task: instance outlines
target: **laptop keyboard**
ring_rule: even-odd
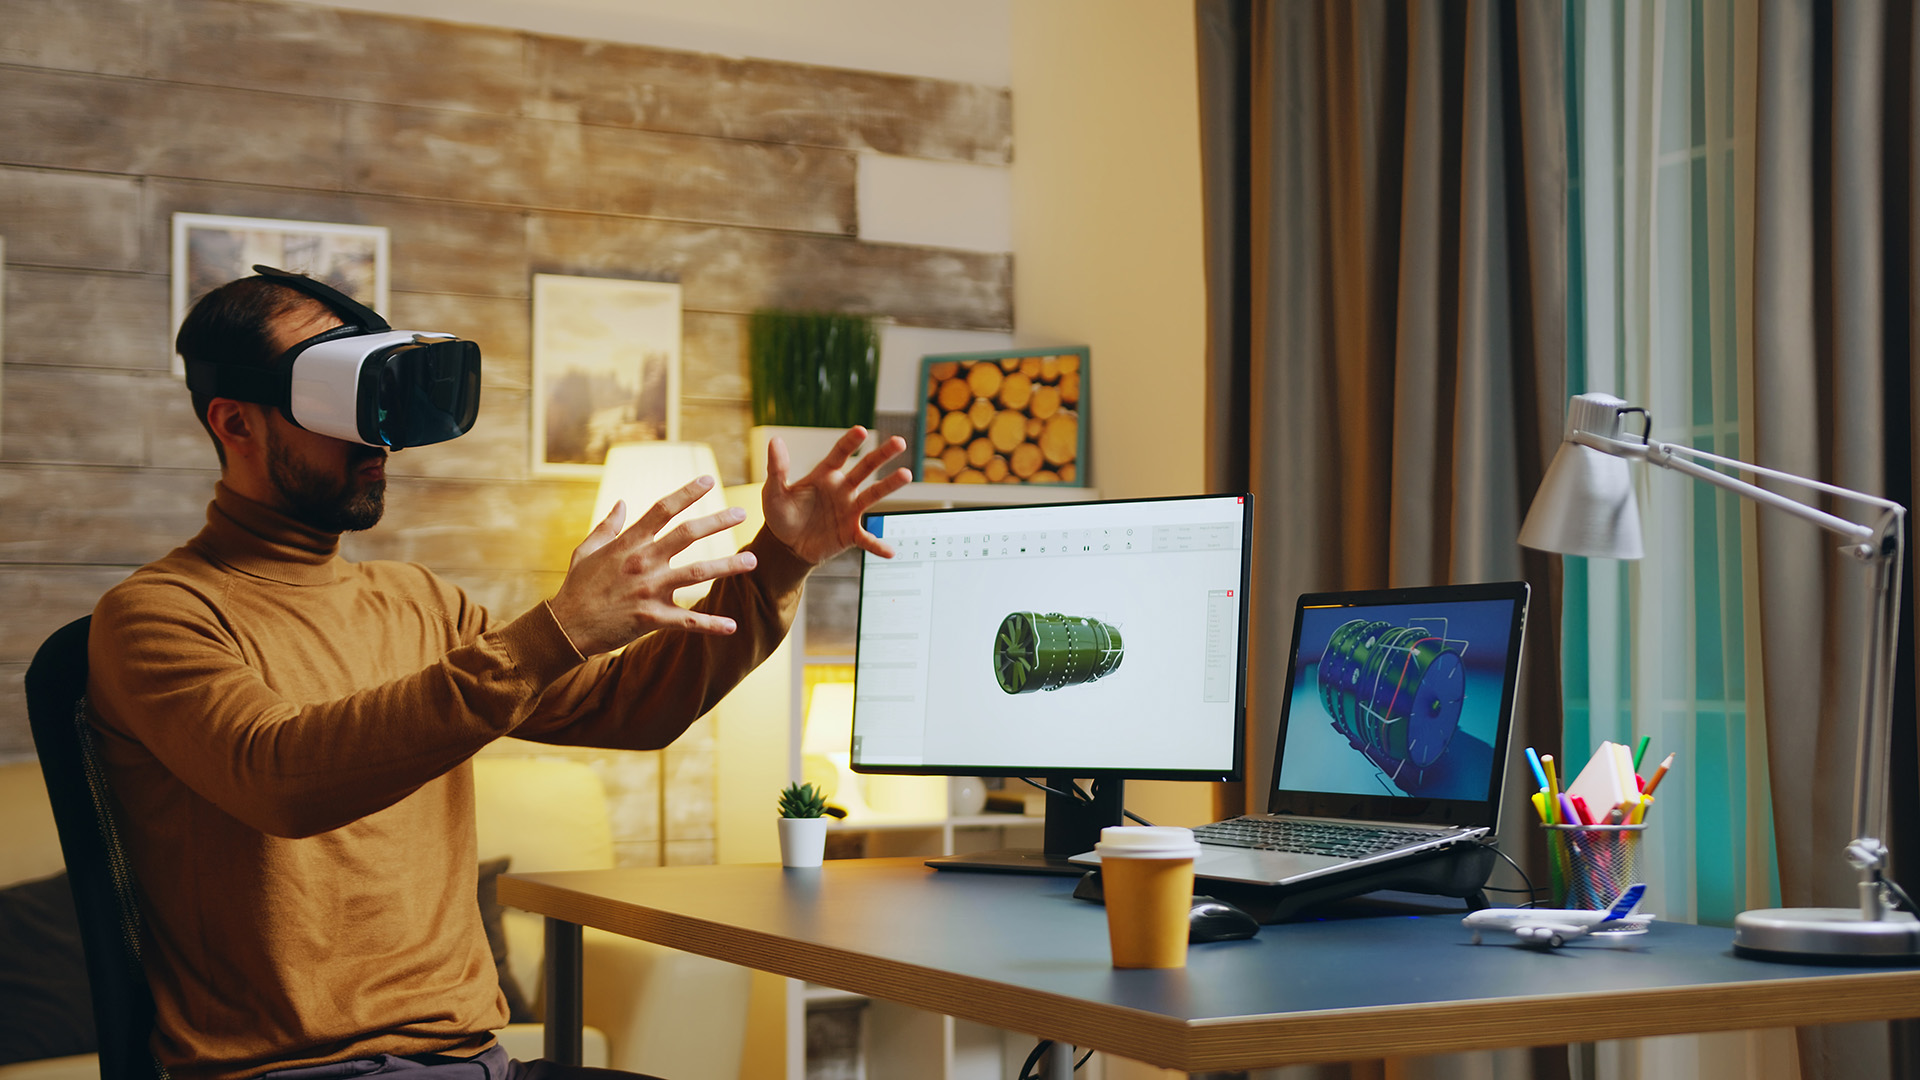
[[[1317,821],[1298,821],[1279,819],[1241,818],[1195,828],[1196,840],[1210,844],[1344,858],[1361,858],[1390,851],[1437,837],[1433,831]]]

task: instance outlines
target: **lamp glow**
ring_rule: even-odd
[[[832,804],[846,811],[848,818],[857,821],[873,815],[864,797],[864,778],[852,771],[850,748],[855,685],[851,683],[822,682],[814,685],[806,714],[802,739],[803,779],[816,783],[828,794]]]
[[[716,485],[674,520],[681,521],[727,510],[727,499],[718,484],[719,469],[713,451],[706,443],[644,441],[615,444],[609,451],[590,524],[596,525],[610,512],[615,502],[624,499],[627,506],[626,524],[630,526],[658,500],[702,474],[715,477]],[[697,540],[671,561],[674,566],[732,555],[737,548],[730,529]],[[675,590],[674,602],[685,606],[705,595],[712,583],[704,582]]]
[[[1889,910],[1888,895],[1899,891],[1884,875],[1888,854],[1885,844],[1887,765],[1906,508],[1890,500],[1649,438],[1650,420],[1636,439],[1621,432],[1626,415],[1646,412],[1606,394],[1583,394],[1571,398],[1564,441],[1542,482],[1518,539],[1524,545],[1557,553],[1637,559],[1643,552],[1626,462],[1636,460],[1678,471],[1818,525],[1847,539],[1841,550],[1872,569],[1873,605],[1863,666],[1855,777],[1854,836],[1843,855],[1858,873],[1859,908],[1786,908],[1742,912],[1736,919],[1735,952],[1763,959],[1920,962],[1920,920],[1909,912]],[[1701,462],[1827,494],[1871,508],[1873,523],[1862,525],[1699,463]]]

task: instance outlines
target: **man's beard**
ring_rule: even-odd
[[[370,529],[381,519],[384,509],[385,477],[359,487],[358,470],[367,461],[383,459],[386,452],[372,447],[363,447],[351,457],[347,476],[331,477],[294,458],[278,438],[269,438],[267,462],[270,480],[285,504],[285,512],[300,523],[322,532],[340,533]]]

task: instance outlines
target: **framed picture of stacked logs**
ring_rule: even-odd
[[[917,437],[922,452],[916,478],[924,482],[1032,484],[1078,486],[1087,484],[1086,440],[1089,396],[1089,349],[1081,346],[925,356],[921,363]]]

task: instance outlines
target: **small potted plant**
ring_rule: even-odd
[[[837,313],[764,309],[753,313],[749,328],[749,355],[754,425],[750,432],[750,468],[753,481],[764,480],[767,442],[778,435],[787,447],[793,478],[806,474],[826,454],[848,426],[873,427],[879,364],[879,336],[871,318]],[[875,443],[870,431],[867,450]]]
[[[823,860],[827,821],[825,792],[813,783],[793,783],[782,791],[778,799],[779,823],[779,838],[783,865],[789,867],[819,867]]]

